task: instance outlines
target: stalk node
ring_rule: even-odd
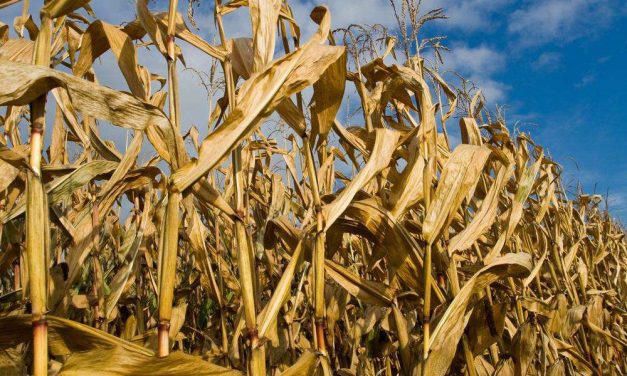
[[[165,357],[169,355],[169,334],[170,324],[169,320],[162,320],[158,325],[158,346],[157,357]]]
[[[39,328],[42,326],[48,327],[47,326],[47,320],[45,315],[41,315],[39,318],[35,319],[33,319],[32,324],[33,328]]]
[[[246,337],[252,341],[257,340],[259,339],[258,330],[256,327],[255,328],[249,329],[248,329],[246,333]]]
[[[244,222],[244,219],[246,215],[244,211],[240,208],[238,208],[235,212],[234,220],[237,221]]]

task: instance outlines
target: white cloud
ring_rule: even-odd
[[[505,100],[507,92],[510,88],[508,85],[503,82],[493,79],[487,77],[479,76],[470,76],[468,79],[473,82],[476,83],[477,87],[481,90],[486,99],[489,103],[493,104],[497,102],[501,102]]]
[[[608,199],[609,209],[611,214],[616,217],[623,220],[623,225],[627,217],[627,191],[623,190],[624,191],[614,192],[610,189]]]
[[[578,88],[580,88],[588,85],[596,80],[596,73],[591,72],[593,73],[588,73],[583,76],[580,81],[575,84],[574,86]]]
[[[111,24],[119,24],[131,21],[135,18],[136,8],[135,1],[131,0],[119,0],[115,1],[96,1],[90,2],[90,5],[99,19]],[[84,14],[84,11],[80,12]]]
[[[462,44],[452,45],[450,54],[446,55],[445,60],[445,67],[449,67],[461,73],[477,73],[481,72],[489,75],[501,71],[505,66],[506,59],[505,55],[486,45],[481,45],[477,47],[472,47]]]
[[[609,198],[609,204],[613,206],[623,207],[623,206],[627,205],[627,196],[622,192],[617,193],[613,194],[610,191]]]
[[[444,29],[455,29],[465,31],[488,31],[494,29],[494,24],[499,20],[493,16],[514,0],[422,0],[420,11],[421,15],[436,8],[442,8],[449,19],[444,22],[439,22],[438,26]],[[328,0],[324,3],[331,9],[332,21],[332,28],[345,27],[351,24],[380,24],[392,29],[397,28],[397,22],[389,0],[362,0],[357,3],[359,5],[347,4],[347,0]],[[291,1],[290,5],[299,24],[303,29],[303,35],[308,36],[318,27],[309,20],[309,12],[321,2],[314,0],[305,0],[303,1]],[[395,0],[400,13],[400,0]]]
[[[444,56],[444,70],[449,70],[460,74],[481,89],[487,100],[493,103],[497,101],[504,100],[508,89],[507,85],[495,78],[498,73],[502,72],[506,65],[506,56],[502,53],[486,45],[480,45],[474,48],[464,44],[456,44],[451,48],[451,52]]]
[[[331,28],[334,29],[342,27],[346,27],[352,24],[362,24],[366,25],[380,24],[389,28],[396,28],[396,21],[389,0],[362,0],[353,4],[348,4],[346,0],[328,0],[324,2],[313,0],[308,0],[304,1],[290,1],[290,6],[294,14],[294,17],[301,28],[301,32],[302,36],[305,40],[315,32],[318,27],[309,17],[310,12],[318,5],[323,4],[327,5],[331,13]]]
[[[396,23],[391,6],[388,0],[363,0],[355,4],[348,6],[346,0],[330,0],[326,2],[331,12],[332,18],[332,23],[333,27],[343,26],[347,26],[351,24],[373,24],[377,23],[389,27],[395,27]],[[318,2],[314,1],[310,1],[306,4],[309,12]]]
[[[569,41],[590,34],[598,27],[607,26],[613,17],[617,1],[611,0],[534,0],[527,6],[517,10],[509,16],[508,32],[518,37],[520,44],[524,46],[533,46],[555,41]]]
[[[425,9],[442,7],[446,15],[449,16],[449,20],[442,24],[443,28],[454,29],[459,29],[465,31],[485,31],[495,30],[494,25],[499,22],[499,18],[493,16],[506,6],[512,2],[512,0],[465,0],[461,1],[451,0],[433,0],[423,2]]]
[[[558,68],[561,62],[562,55],[556,52],[544,52],[536,59],[532,66],[533,69],[539,71],[539,70],[552,71]]]

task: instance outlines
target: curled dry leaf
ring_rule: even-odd
[[[467,324],[472,310],[473,300],[478,292],[484,289],[497,280],[506,277],[518,277],[528,275],[532,268],[531,260],[528,254],[508,254],[496,259],[476,273],[463,287],[448,307],[433,332],[429,345],[430,353],[423,367],[425,375],[444,375],[448,369],[454,357],[457,345]]]

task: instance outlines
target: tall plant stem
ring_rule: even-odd
[[[37,376],[47,374],[48,362],[46,309],[47,303],[47,270],[48,266],[46,249],[47,241],[47,204],[46,195],[41,178],[41,156],[43,145],[43,136],[45,128],[45,111],[46,99],[45,94],[32,102],[30,110],[31,118],[30,153],[29,163],[31,170],[27,174],[26,232],[27,240],[26,248],[28,263],[29,287],[32,312],[33,338],[33,362],[32,375]],[[48,67],[50,62],[51,20],[47,13],[41,12],[41,29],[36,40],[33,56],[34,64]]]
[[[322,215],[321,198],[320,200],[319,188],[309,136],[303,138],[303,147],[305,155],[308,174],[311,188],[316,219],[316,231],[314,247],[313,267],[314,281],[314,310],[316,341],[318,351],[325,355],[327,354],[325,338],[325,312],[324,289],[324,285],[325,245],[324,219]]]
[[[219,302],[222,342],[222,350],[224,354],[228,354],[228,340],[226,322],[224,300],[223,298],[224,294],[221,260],[222,249],[220,231],[220,217],[218,211],[214,210],[214,234],[216,254],[218,274],[218,279],[219,285],[216,281],[215,277],[212,274],[212,283],[216,292],[216,294],[219,298]],[[211,268],[211,264],[209,261],[209,265]],[[212,273],[213,274],[212,268],[210,269]]]
[[[159,315],[157,356],[164,357],[169,354],[169,332],[176,275],[176,267],[178,244],[179,207],[181,199],[181,194],[169,191],[168,198],[166,210],[164,234],[163,235],[161,260],[159,279]],[[180,129],[179,124],[178,82],[176,71],[176,54],[175,35],[177,0],[170,0],[168,16],[167,41],[165,58],[167,62],[168,74],[168,106],[170,120],[176,130]],[[172,156],[172,160],[177,161],[178,156]],[[178,167],[176,162],[172,167]]]
[[[430,336],[430,318],[431,296],[431,279],[432,251],[432,246],[429,242],[425,250],[425,255],[423,267],[424,283],[424,294],[423,317],[423,360],[425,365],[428,356]]]
[[[247,328],[251,353],[249,368],[249,374],[256,376],[265,375],[265,349],[260,343],[258,335],[255,302],[255,283],[253,279],[256,274],[256,270],[252,250],[249,246],[248,237],[244,221],[245,220],[244,191],[242,183],[241,146],[238,146],[232,154],[233,168],[233,173],[235,192],[235,205],[238,216],[235,222],[235,233],[238,250],[238,261],[241,289],[241,294],[243,302],[245,322]]]
[[[157,356],[164,357],[169,354],[169,332],[176,276],[176,267],[178,244],[179,206],[181,199],[181,193],[169,192],[167,201],[160,263],[159,286],[159,315],[158,338],[158,345]]]
[[[474,358],[469,344],[467,335],[463,333],[462,339],[462,343],[464,354],[465,359],[467,366],[467,372],[469,376],[477,376],[477,372],[474,363]],[[448,272],[450,276],[449,280],[451,281],[451,287],[453,298],[459,294],[460,288],[457,269],[457,262],[454,254],[450,259],[449,263]]]
[[[245,225],[247,215],[244,197],[243,176],[243,171],[241,163],[242,149],[240,144],[232,153],[232,168],[235,191],[235,208],[238,215],[235,221],[235,234],[238,250],[239,277],[241,286],[241,293],[244,309],[244,316],[248,334],[247,344],[251,353],[248,368],[248,374],[255,376],[261,376],[266,374],[265,355],[265,348],[258,336],[255,300],[255,284],[256,271],[253,255]],[[230,113],[236,104],[235,91],[235,85],[230,57],[229,55],[221,64],[224,72],[226,97],[228,102],[227,113]],[[220,13],[221,1],[216,0],[215,4],[217,24],[222,46],[231,51],[226,38]]]
[[[423,366],[426,365],[429,349],[430,333],[430,319],[431,297],[431,290],[432,280],[431,276],[432,262],[432,240],[427,243],[423,265],[424,289],[423,320]],[[431,183],[435,170],[435,155],[432,156],[426,155],[425,167],[423,175],[423,191],[425,208],[425,212],[428,212],[431,200]],[[425,150],[428,150],[425,144]]]
[[[175,37],[176,15],[178,0],[170,0],[168,20],[168,31],[166,50],[167,48],[167,57],[166,55],[168,69],[169,113],[171,122],[178,131],[179,127],[179,118],[178,81],[176,71],[176,50]]]

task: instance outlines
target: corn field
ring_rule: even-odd
[[[627,375],[627,242],[624,228],[604,209],[602,196],[568,193],[561,178],[562,170],[528,134],[510,130],[501,111],[489,111],[481,92],[462,80],[456,88],[442,69],[442,37],[422,38],[422,25],[445,17],[441,9],[423,12],[417,0],[390,1],[399,26],[394,32],[378,26],[334,25],[327,6],[312,8],[309,22],[315,31],[305,39],[286,0],[214,0],[215,39],[210,43],[188,26],[194,16],[178,13],[185,5],[173,0],[159,14],[143,0],[128,2],[136,18],[118,26],[99,20],[87,0],[48,0],[37,10],[26,0],[0,0],[0,7],[23,7],[22,16],[0,22],[0,325],[0,374],[14,375],[430,375]],[[181,104],[187,97],[177,78],[184,61],[181,44],[212,57],[210,116],[192,127],[182,123]],[[127,86],[116,91],[100,83],[93,64],[106,53],[112,53]],[[231,39],[225,32],[223,17],[232,12],[249,13],[252,37]],[[138,64],[138,55],[148,48],[159,52],[168,77],[155,74]],[[124,151],[101,135],[105,127],[119,127],[130,136]],[[449,135],[458,127],[461,143]],[[138,156],[147,149],[151,155],[144,162]]]

